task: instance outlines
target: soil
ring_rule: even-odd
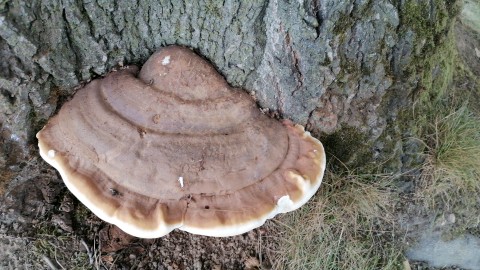
[[[100,220],[73,197],[64,185],[56,171],[50,167],[38,157],[34,142],[32,142],[31,156],[1,172],[0,185],[5,182],[0,198],[0,269],[173,269],[271,269],[273,255],[276,245],[274,240],[275,232],[274,220],[255,230],[235,237],[217,238],[199,236],[177,231],[158,239],[148,240],[131,237],[115,227]],[[459,53],[473,73],[480,75],[480,34],[474,31],[466,24],[458,23],[456,27]],[[400,223],[411,232],[408,239],[414,242],[422,237],[422,231],[432,224],[431,215],[420,215],[410,199],[405,198],[403,207],[398,207]],[[409,264],[411,269],[462,269],[457,267],[443,268],[434,268],[423,262],[411,260]],[[441,230],[452,225],[454,218],[447,212],[440,212],[440,216],[445,217],[445,223],[440,222],[436,228]],[[469,88],[468,82],[464,87]]]
[[[84,269],[104,267],[104,269],[247,269],[270,269],[268,254],[274,247],[268,238],[272,226],[265,226],[238,236],[221,238],[199,236],[179,231],[175,231],[162,238],[154,239],[139,239],[126,234],[114,226],[101,221],[73,197],[62,183],[55,170],[51,169],[40,158],[36,158],[24,165],[17,183],[13,189],[7,191],[0,202],[0,269]],[[22,171],[29,172],[32,177],[21,179]]]

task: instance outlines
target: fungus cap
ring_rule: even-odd
[[[287,120],[280,122],[262,114],[250,96],[241,90],[230,87],[209,63],[186,48],[171,46],[162,49],[151,56],[140,71],[134,66],[126,67],[91,82],[77,92],[46,125],[37,135],[41,155],[44,160],[57,169],[69,190],[101,219],[114,224],[129,234],[144,238],[161,237],[176,228],[193,233],[211,236],[228,236],[240,234],[262,225],[269,218],[281,213],[294,210],[308,201],[320,186],[325,167],[325,156],[322,144],[301,127]]]

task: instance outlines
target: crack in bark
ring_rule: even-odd
[[[70,26],[68,18],[67,20],[66,10],[67,9],[63,8],[62,13],[62,17],[65,23],[64,25],[65,29],[65,35],[67,40],[66,40],[68,44],[68,47],[73,48],[75,47],[73,41],[72,33],[72,29]],[[76,79],[81,78],[80,73],[79,75],[80,70],[79,66],[81,62],[81,59],[77,50],[72,49],[73,54],[75,55],[74,72]]]
[[[297,52],[293,47],[293,46],[291,42],[290,34],[287,32],[285,36],[285,42],[287,51],[289,51],[291,56],[293,70],[292,70],[295,77],[296,85],[295,89],[291,92],[291,96],[292,96],[303,87],[303,83],[304,77],[301,71],[301,69],[299,65],[300,59]]]

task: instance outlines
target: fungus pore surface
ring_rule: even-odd
[[[150,56],[140,71],[134,66],[128,66],[91,82],[77,92],[46,125],[37,135],[41,157],[58,170],[69,190],[101,219],[114,224],[126,232],[137,237],[152,238],[163,236],[176,228],[193,233],[212,236],[229,236],[243,233],[259,226],[276,214],[293,210],[304,204],[319,189],[325,168],[325,156],[322,144],[301,127],[286,120],[282,122],[272,119],[261,113],[252,98],[243,90],[230,87],[221,75],[206,61],[188,49],[171,45]]]

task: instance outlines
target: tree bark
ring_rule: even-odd
[[[439,56],[448,54],[450,29],[458,9],[458,0],[369,0],[231,1],[162,1],[52,0],[34,1],[0,1],[0,127],[1,133],[0,172],[11,172],[8,180],[20,174],[26,161],[37,154],[35,134],[55,112],[75,91],[75,87],[94,78],[101,76],[117,65],[141,64],[155,51],[163,46],[177,44],[189,47],[213,63],[233,86],[240,87],[252,93],[260,106],[283,118],[288,118],[305,126],[324,141],[328,151],[352,166],[373,162],[386,162],[394,170],[402,170],[412,162],[410,153],[421,151],[418,145],[402,138],[413,135],[404,111],[412,107],[421,92],[441,91],[448,79],[449,59]]]

